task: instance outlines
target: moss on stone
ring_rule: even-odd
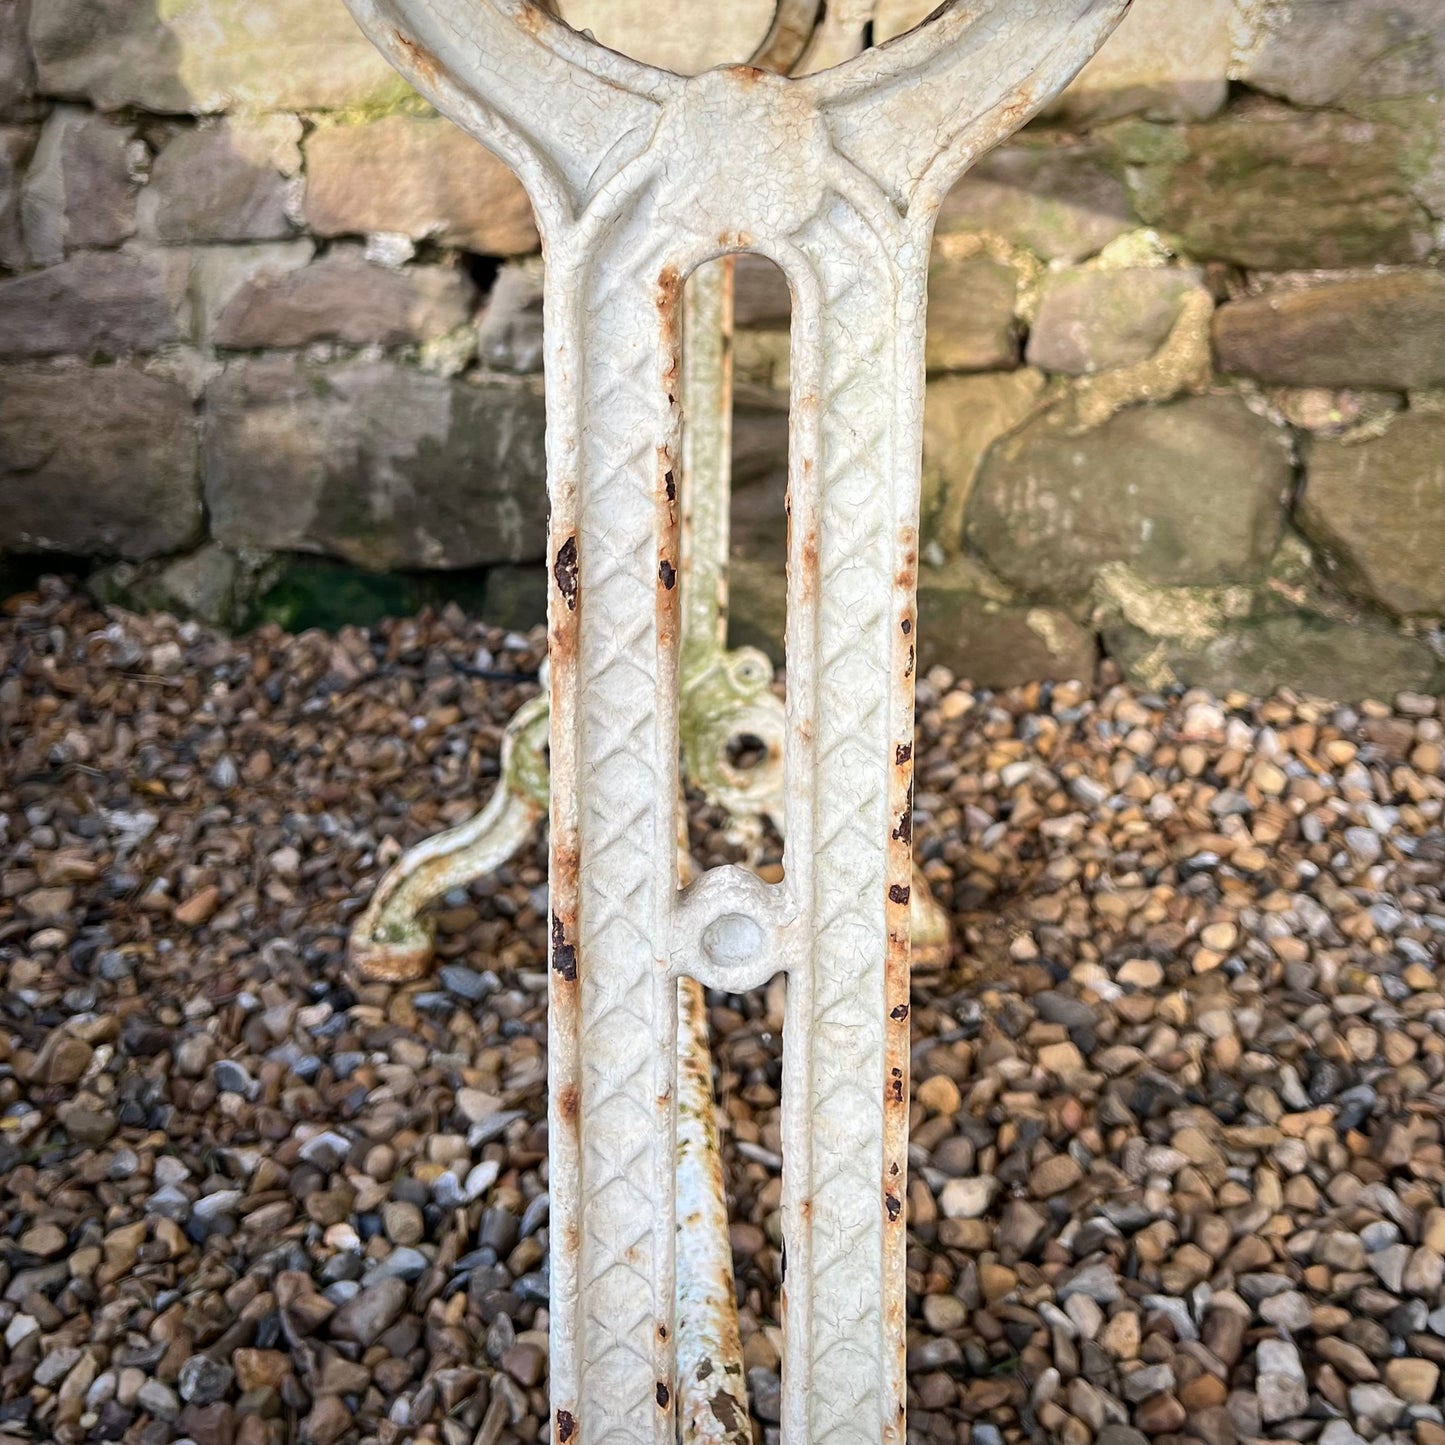
[[[486,573],[472,570],[450,573],[379,573],[324,559],[292,555],[277,560],[270,583],[252,602],[240,622],[244,628],[272,621],[295,633],[313,627],[332,632],[346,625],[373,625],[386,618],[411,615],[425,607],[438,608],[454,602],[473,615],[485,615]]]
[[[1281,105],[1254,102],[1205,123],[1178,128],[1131,120],[1100,133],[1121,166],[1138,218],[1177,237],[1184,251],[1196,259],[1219,259],[1251,267],[1279,270],[1410,262],[1427,253],[1435,243],[1429,215],[1417,192],[1432,164],[1417,123],[1366,119],[1339,111],[1300,112]]]

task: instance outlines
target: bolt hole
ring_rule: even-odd
[[[726,749],[727,761],[733,768],[743,772],[751,771],[763,765],[769,755],[766,743],[754,734],[740,733],[729,739]]]

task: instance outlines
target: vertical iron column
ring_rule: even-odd
[[[679,78],[603,49],[524,0],[347,0],[373,40],[432,101],[516,168],[533,199],[546,248],[552,703],[551,931],[552,1431],[558,1445],[672,1445],[676,1437],[674,1284],[677,978],[737,991],[789,974],[783,1100],[786,1299],[782,1432],[786,1445],[900,1445],[904,1438],[903,1294],[914,619],[927,263],[933,220],[945,192],[971,161],[1021,124],[1076,72],[1126,10],[1128,0],[952,0],[910,35],[819,74],[789,81],[745,65]],[[794,292],[784,880],[769,885],[741,868],[711,869],[682,889],[677,860],[680,288],[700,263],[738,250],[766,254],[782,268]]]

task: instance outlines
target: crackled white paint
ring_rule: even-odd
[[[821,73],[789,81],[744,66],[683,78],[611,53],[521,0],[347,0],[373,41],[430,100],[515,168],[527,186],[547,246],[547,380],[551,559],[553,984],[550,1010],[553,1438],[560,1445],[671,1445],[674,1439],[674,1163],[677,967],[716,987],[743,988],[785,969],[790,989],[784,1063],[784,1227],[787,1249],[783,1439],[791,1445],[871,1445],[904,1440],[903,1299],[913,632],[927,255],[936,205],[970,162],[1026,120],[1085,63],[1129,0],[954,0],[921,29]],[[740,870],[713,870],[679,891],[677,861],[679,294],[683,278],[711,257],[743,249],[772,257],[794,290],[784,881],[771,886]]]

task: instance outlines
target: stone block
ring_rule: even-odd
[[[1047,679],[1092,678],[1098,653],[1093,634],[1058,610],[1007,601],[998,586],[975,565],[961,559],[941,569],[923,568],[919,578],[917,643],[919,672],[939,664],[983,687],[1002,687]],[[782,568],[771,561],[734,554],[730,568],[729,645],[759,647],[780,665],[784,660],[783,638],[786,610],[786,583]]]
[[[202,114],[232,110],[324,110],[395,105],[415,95],[360,32],[340,0],[123,0],[41,0],[30,18],[30,33],[42,89],[48,94],[89,100],[104,111],[133,106],[159,113]]]
[[[1238,0],[1139,0],[1072,83],[1046,109],[1044,114],[1081,126],[1133,113],[1167,120],[1192,120],[1206,118],[1222,108],[1226,100]]]
[[[1405,390],[1445,385],[1445,275],[1419,270],[1288,286],[1227,304],[1215,314],[1214,341],[1219,369],[1275,384],[1304,387],[1355,387]]]
[[[1367,698],[1388,701],[1401,692],[1435,693],[1445,682],[1445,668],[1424,641],[1382,627],[1299,612],[1241,622],[1210,637],[1158,639],[1126,624],[1104,628],[1104,649],[1136,686],[1153,689],[1174,684],[1200,687],[1219,695],[1236,688],[1261,697],[1285,687],[1328,700],[1354,702]]]
[[[682,74],[692,74],[719,66],[746,62],[766,40],[777,11],[776,0],[730,0],[725,4],[691,4],[662,18],[655,0],[567,0],[557,8],[574,29],[591,31],[600,43],[645,63]]]
[[[786,610],[786,578],[778,562],[745,557],[735,552],[729,563],[729,607],[727,640],[730,647],[752,646],[760,649],[778,665],[783,665]]]
[[[244,242],[286,239],[296,230],[288,214],[289,179],[300,170],[301,122],[294,116],[281,115],[258,118],[237,118],[178,132],[159,153],[140,204],[140,224],[146,237],[168,243]]]
[[[194,411],[188,391],[171,381],[151,376],[128,364],[95,368],[0,367],[0,549],[146,558],[178,550],[198,541],[202,525]]]
[[[987,451],[1000,438],[1022,423],[1043,392],[1045,379],[1040,372],[1026,368],[1012,372],[936,378],[928,383],[925,401],[921,517],[924,542],[936,541],[950,554],[960,547],[967,501]]]
[[[418,240],[433,237],[468,250],[497,255],[519,255],[536,250],[538,239],[530,205],[515,175],[481,146],[446,120],[396,116],[363,124],[324,126],[306,141],[307,188],[305,206],[308,225],[320,234],[330,236],[393,232]]]
[[[958,260],[936,252],[929,269],[926,362],[929,372],[960,372],[1008,369],[1019,365],[1020,327],[1014,313],[1019,280],[1014,268],[983,255]]]
[[[1261,577],[1283,529],[1293,469],[1286,436],[1231,395],[1210,395],[1152,407],[1128,407],[1094,430],[1078,432],[1057,413],[1047,413],[992,447],[968,503],[965,533],[968,543],[994,572],[1026,595],[1059,600],[1083,597],[1100,566],[1125,561],[1145,582],[1208,587]]]
[[[27,35],[31,0],[0,0],[0,119],[30,119],[38,109],[35,97],[35,70]]]
[[[188,338],[187,257],[181,253],[128,248],[114,252],[80,252],[57,266],[0,281],[0,357],[31,358],[68,354],[113,356],[148,351]]]
[[[936,0],[877,0],[872,8],[873,16],[873,36],[875,44],[882,44],[894,39],[921,24],[937,7]]]
[[[293,354],[235,361],[207,390],[205,436],[206,495],[215,539],[228,547],[325,552],[369,568],[455,568],[536,559],[544,555],[546,505],[542,397],[517,385],[474,385],[375,360],[323,365]]]
[[[237,245],[202,246],[191,248],[191,291],[195,316],[196,339],[215,345],[221,320],[241,292],[280,283],[283,277],[307,265],[315,255],[315,242],[303,237],[292,241]]]
[[[1445,420],[1438,414],[1407,412],[1396,418],[1380,436],[1364,439],[1314,437],[1307,443],[1305,487],[1298,506],[1299,526],[1319,548],[1348,591],[1401,616],[1438,618],[1445,614],[1445,547],[1442,543],[1442,522],[1445,518]]]
[[[498,271],[478,324],[477,343],[480,364],[491,370],[520,374],[538,373],[543,369],[545,354],[543,330],[543,285],[542,264],[538,257],[507,263]]]
[[[767,393],[780,402],[788,396],[791,378],[791,340],[789,332],[780,330],[748,330],[735,331],[732,350],[733,376],[738,394],[756,396]]]
[[[782,537],[786,520],[785,502],[789,420],[786,408],[754,405],[745,398],[735,401],[732,432],[732,479],[735,487],[746,487],[762,480],[775,490],[769,516]],[[744,524],[746,507],[741,498],[734,498],[735,523]]]
[[[920,672],[939,664],[978,687],[999,688],[1046,680],[1093,680],[1098,650],[1094,634],[1060,610],[1000,600],[979,587],[970,565],[957,561],[942,569],[923,568],[919,574],[917,634]]]
[[[737,328],[750,329],[787,330],[790,326],[792,299],[787,280],[780,268],[767,257],[746,253],[735,257],[734,320]]]
[[[26,125],[0,125],[0,267],[20,269],[28,262],[28,253],[24,241],[21,222],[21,199],[24,173],[36,147],[39,132],[37,127]]]
[[[1046,107],[1044,115],[1083,125],[1138,112],[1165,119],[1199,119],[1215,113],[1226,101],[1237,0],[1136,0],[1132,10],[1064,92]],[[880,0],[874,11],[874,42],[883,43],[923,22],[937,6],[937,0]]]
[[[91,246],[115,246],[134,235],[140,180],[136,171],[146,154],[133,126],[115,123],[81,107],[57,106],[47,121],[26,175],[22,199],[23,230],[31,261],[40,266],[59,263],[70,249]]]
[[[339,246],[304,268],[264,269],[243,282],[219,315],[211,334],[214,345],[233,348],[298,347],[325,340],[351,345],[401,346],[430,340],[463,325],[472,314],[477,290],[465,272],[448,265],[417,265],[398,270],[367,262],[359,247]]]
[[[1409,263],[1422,259],[1434,246],[1434,225],[1417,192],[1431,163],[1423,137],[1408,127],[1331,112],[1305,113],[1257,99],[1209,122],[1177,128],[1129,120],[1109,128],[1104,136],[1124,166],[1138,218],[1177,237],[1184,251],[1196,260],[1224,260],[1255,269],[1279,271]]]
[[[1135,364],[1151,358],[1168,337],[1179,317],[1187,294],[1200,286],[1200,272],[1191,268],[1176,269],[1132,267],[1108,270],[1086,270],[1050,273],[1044,280],[1026,351],[1028,363],[1044,370],[1079,375]]]
[[[1445,92],[1445,32],[1438,0],[1351,0],[1347,6],[1296,2],[1288,4],[1254,4],[1244,7],[1232,74],[1254,88],[1307,107],[1352,106],[1378,100]]]
[[[1103,247],[1135,225],[1126,188],[1107,154],[1095,142],[1029,138],[1029,143],[1006,144],[987,154],[953,189],[942,204],[938,233],[986,232],[1025,247],[1047,260],[1078,261],[1098,253]]]
[[[112,562],[88,576],[85,587],[101,602],[140,612],[163,611],[182,618],[194,618],[214,627],[232,630],[246,627],[257,595],[268,586],[279,564],[261,554],[236,554],[209,542],[193,552],[177,557],[168,556],[141,563],[125,561]]]
[[[524,632],[538,626],[545,626],[547,618],[548,574],[544,563],[528,566],[500,566],[487,568],[481,615],[489,624]]]

